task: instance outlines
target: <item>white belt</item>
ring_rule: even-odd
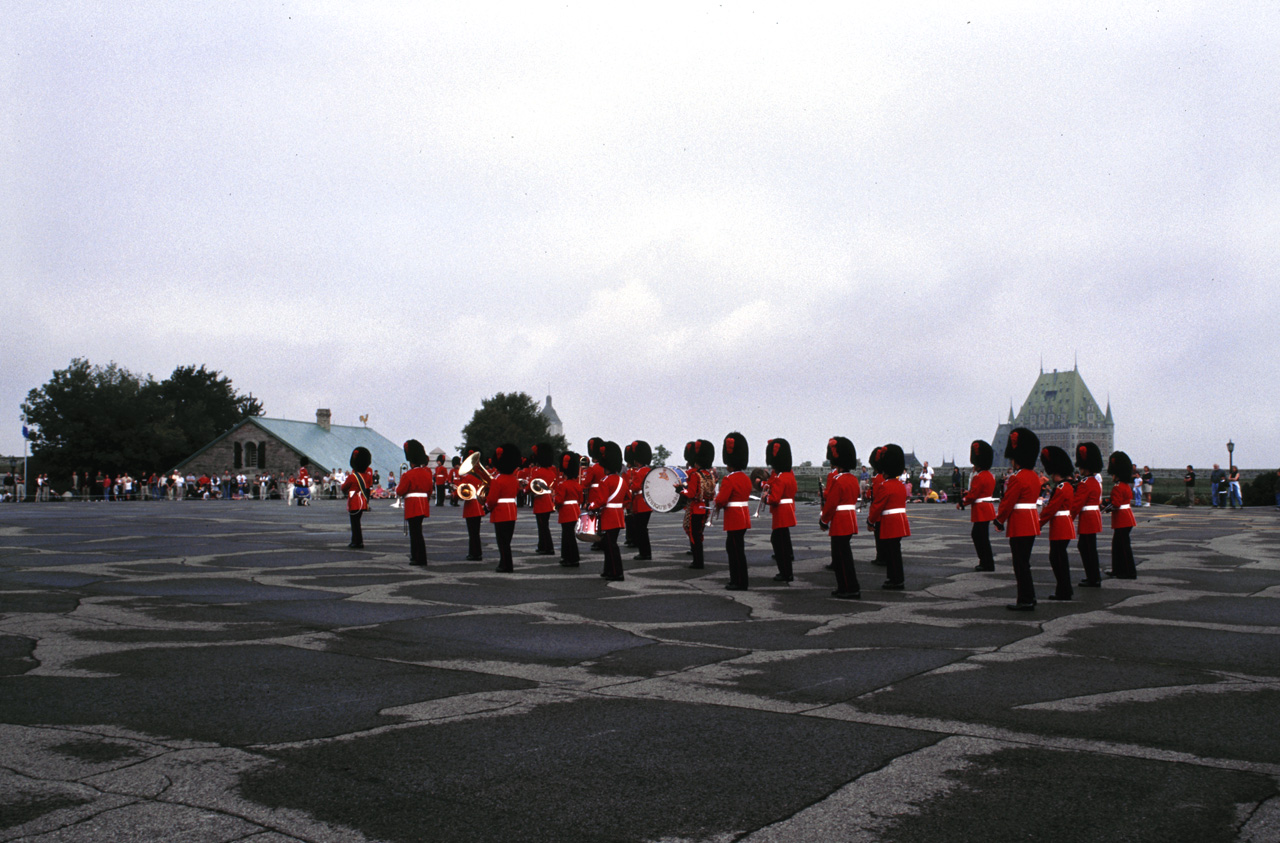
[[[1080,511],[1082,512],[1091,511],[1100,511],[1100,507],[1097,505],[1092,505],[1088,506],[1083,506]]]
[[[882,511],[882,515],[889,515],[904,514],[908,511],[904,508],[896,508]]]
[[[1015,505],[1014,509],[1021,510],[1033,510],[1038,508],[1037,504],[1033,503],[1020,503]]]
[[[495,504],[515,504],[517,499],[513,498],[503,498],[497,500]]]
[[[794,499],[782,499],[777,502],[778,505],[794,504]]]
[[[997,499],[993,497],[984,497],[975,500],[974,503],[994,503]]]
[[[1064,516],[1070,518],[1072,514],[1068,511],[1064,510],[1060,510],[1055,513],[1055,516]]]
[[[747,507],[750,503],[746,501],[731,501],[726,504],[726,507]]]
[[[1127,510],[1131,508],[1129,504],[1119,505],[1118,509],[1123,510]]]
[[[428,493],[417,492],[419,493],[409,493],[403,496],[406,498],[429,498],[432,496]]]
[[[605,508],[623,508],[625,504],[619,503],[609,503],[605,505]]]
[[[856,510],[856,505],[838,505],[836,508],[837,511],[843,511]],[[905,509],[901,510],[893,510],[896,511],[905,512]]]

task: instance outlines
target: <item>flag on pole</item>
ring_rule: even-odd
[[[26,425],[23,425],[22,430],[22,434],[24,439],[30,439],[29,431]]]

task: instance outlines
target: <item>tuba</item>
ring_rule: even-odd
[[[456,492],[459,499],[466,501],[482,498],[486,495],[489,482],[493,476],[479,461],[479,453],[472,453],[466,457],[458,469],[458,476],[472,475],[481,478],[485,481],[478,485],[460,480],[457,486]]]
[[[552,493],[552,488],[544,479],[536,477],[529,482],[529,490],[532,494],[540,496]]]

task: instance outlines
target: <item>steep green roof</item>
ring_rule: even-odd
[[[1016,423],[1030,427],[1046,427],[1095,426],[1104,424],[1104,413],[1089,391],[1078,371],[1041,373],[1016,417]],[[1038,420],[1041,415],[1047,416],[1045,420]]]

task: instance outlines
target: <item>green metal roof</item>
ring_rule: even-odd
[[[1060,427],[1098,425],[1104,424],[1104,413],[1089,391],[1077,370],[1065,372],[1041,373],[1016,417],[1016,424],[1032,427]],[[1053,421],[1036,421],[1041,414],[1052,417]],[[1091,413],[1094,419],[1088,419]]]
[[[328,470],[335,468],[349,469],[350,454],[359,445],[371,451],[372,465],[384,477],[392,470],[399,476],[401,464],[405,461],[403,449],[371,428],[332,424],[327,432],[318,423],[254,417],[245,421],[255,423],[309,459],[313,465]]]

